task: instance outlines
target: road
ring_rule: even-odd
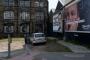
[[[52,53],[51,52],[47,53],[42,53],[34,57],[36,58],[33,60],[90,60],[90,54],[78,53],[54,53],[56,52]]]
[[[28,55],[24,54],[20,56],[20,55],[12,58],[9,60],[90,60],[90,54],[88,53],[79,53],[65,52],[49,52],[43,51],[43,48],[46,46],[34,46],[31,52],[31,55]]]

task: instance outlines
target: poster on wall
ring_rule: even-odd
[[[90,32],[90,4],[87,2],[90,2],[90,0],[84,0],[86,1],[82,0],[81,1],[72,5],[65,9],[65,31],[68,32]],[[87,4],[86,5],[86,3],[87,3]],[[87,6],[87,7],[86,8],[86,6]]]
[[[60,15],[56,14],[54,15],[53,16],[53,32],[62,32],[62,25],[60,19]]]

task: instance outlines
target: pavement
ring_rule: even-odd
[[[65,53],[60,53],[52,52],[54,53],[50,52],[45,53],[47,52],[39,54],[33,58],[35,59],[33,60],[90,60],[90,54],[82,53],[67,53],[69,52]]]
[[[17,50],[11,51],[11,54],[9,54],[13,57],[14,56],[18,56],[19,54],[23,54],[24,53],[24,49],[19,49]],[[0,59],[1,57],[6,58],[8,55],[8,51],[4,51],[6,52],[0,52]]]
[[[32,52],[30,55],[26,54],[26,53],[18,55],[18,56],[11,57],[10,59],[5,59],[8,60],[90,60],[90,54],[88,53],[74,53],[70,52],[72,53],[68,52]],[[3,60],[4,60],[4,59],[3,58]]]
[[[18,49],[20,50],[11,51],[11,58],[7,59],[8,55],[8,54],[7,50],[6,52],[0,52],[0,60],[32,60],[34,58],[32,57],[40,53],[40,51],[36,51],[36,50],[30,52],[30,54],[26,54],[28,53],[23,49]]]
[[[64,41],[59,41],[57,42],[67,47],[73,51],[71,52],[78,53],[90,53],[90,50],[83,46],[79,45],[72,44]]]
[[[21,49],[15,50],[11,52],[11,58],[9,59],[8,60],[33,60],[33,57],[45,51],[43,51],[44,46],[35,46],[31,49],[33,50],[30,50],[30,54],[27,54],[26,50],[25,49]],[[8,52],[7,51],[5,52],[0,52],[0,57],[2,58],[3,56],[3,59],[0,60],[7,60],[6,58],[8,56]]]
[[[88,53],[72,53],[68,52],[70,53],[67,52],[63,53],[65,52],[61,53],[57,52],[59,53],[55,52],[40,52],[42,53],[38,52],[40,53],[34,52],[32,55],[32,53],[29,55],[25,54],[25,53],[11,58],[9,59],[5,59],[8,60],[90,60],[90,54]]]
[[[33,57],[37,55],[41,52],[31,52],[30,54],[24,53],[18,56],[14,57],[13,57],[7,60],[33,60],[35,58]]]

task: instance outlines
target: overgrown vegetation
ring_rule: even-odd
[[[90,44],[85,44],[81,42],[78,40],[67,40],[65,41],[76,45],[81,45],[89,49],[90,49]]]
[[[49,52],[71,52],[71,50],[64,46],[56,42],[59,41],[55,38],[47,38],[46,50],[45,48],[45,50]]]
[[[20,42],[24,43],[24,38],[11,38],[12,40],[12,42],[17,41],[22,41]],[[8,42],[8,38],[4,38],[6,39],[0,39],[0,42]]]
[[[80,45],[80,41],[78,40],[66,40],[66,42],[72,43],[78,45]]]

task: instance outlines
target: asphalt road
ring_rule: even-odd
[[[54,53],[56,52],[52,53],[48,52],[50,53],[43,53],[36,56],[35,55],[35,59],[33,60],[90,60],[90,54],[86,53],[85,54],[81,53]]]

